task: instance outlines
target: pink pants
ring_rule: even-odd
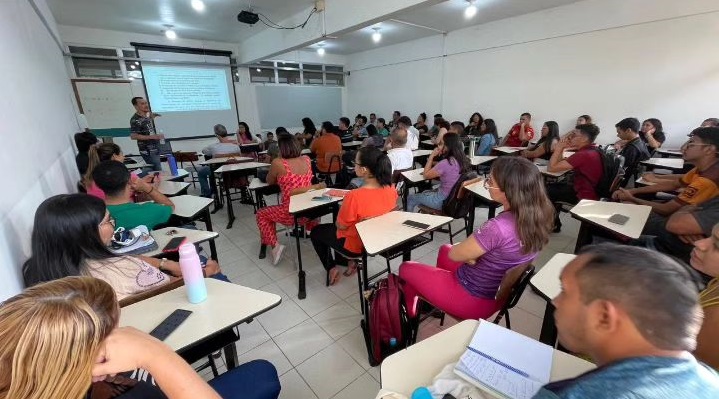
[[[288,226],[294,226],[294,218],[289,212],[287,206],[281,205],[260,208],[256,215],[257,224],[260,232],[262,244],[269,245],[273,247],[277,245],[276,223],[279,223]],[[318,224],[318,220],[309,220],[305,218],[300,218],[299,224],[310,230]]]
[[[462,285],[456,275],[456,271],[462,263],[451,261],[447,255],[451,246],[447,244],[440,248],[438,255],[437,268],[412,261],[402,263],[399,270],[399,276],[404,282],[403,290],[409,317],[416,317],[419,296],[446,313],[461,320],[470,319],[486,319],[499,310],[499,306],[495,300],[476,297],[470,294]]]

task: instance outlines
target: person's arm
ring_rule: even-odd
[[[536,149],[529,151],[531,150],[525,150],[520,153],[523,157],[530,159],[538,158],[543,156],[544,154],[545,156],[545,150],[544,145],[539,145]]]
[[[142,261],[158,269],[162,266],[163,271],[167,270],[171,276],[176,277],[181,277],[182,273],[180,267],[179,262],[169,260],[165,260],[164,265],[161,259],[139,255],[135,256]]]
[[[441,174],[434,165],[434,158],[439,155],[439,149],[435,148],[428,158],[424,168],[423,174],[424,178],[428,180],[435,179],[439,178]]]
[[[347,230],[358,222],[357,211],[354,199],[354,195],[348,194],[343,201],[338,213],[336,223],[335,223],[337,230]]]
[[[668,180],[662,180],[655,184],[647,186],[630,189],[620,189],[614,193],[613,198],[617,200],[630,200],[629,197],[638,194],[653,194],[659,192],[669,192],[677,190],[681,187],[680,181]]]
[[[130,183],[133,190],[145,193],[150,197],[150,199],[156,203],[169,206],[174,210],[174,203],[167,197],[163,194],[153,185],[147,183],[141,179],[136,179]]]
[[[533,130],[531,126],[527,124],[521,124],[520,126],[519,137],[522,142],[530,141],[532,137],[533,139],[533,134],[531,133]]]
[[[113,330],[111,334],[103,341],[92,370],[93,381],[100,381],[110,375],[137,369],[143,369],[150,373],[164,394],[170,399],[220,399],[219,395],[196,373],[194,369],[170,348],[158,340],[132,327],[120,327]]]
[[[137,133],[131,133],[130,139],[138,141],[155,140],[160,140],[164,139],[164,135],[162,134],[148,135],[144,135]]]
[[[553,173],[559,173],[571,170],[574,168],[568,161],[563,159],[563,155],[564,149],[568,147],[569,143],[568,138],[566,138],[559,141],[556,146],[554,151],[551,156],[549,162],[547,166],[547,171]],[[569,157],[571,158],[577,155],[576,154]]]
[[[685,174],[669,174],[665,175],[661,174],[656,174],[652,172],[647,172],[642,175],[642,178],[648,182],[652,182],[657,183],[664,181],[679,181]]]
[[[719,305],[715,305],[704,308],[704,317],[701,328],[696,340],[697,344],[694,353],[695,357],[709,366],[715,369],[719,369],[719,340],[716,338],[719,337]]]
[[[668,216],[680,209],[683,205],[679,202],[677,200],[673,200],[663,203],[645,200],[635,197],[625,189],[619,188],[620,193],[618,198],[623,201],[632,202],[639,205],[644,205],[652,207],[652,211],[662,216]]]
[[[685,206],[670,216],[665,224],[665,228],[668,232],[678,236],[681,241],[687,244],[691,245],[696,241],[705,238],[707,232],[704,231],[698,220],[698,216],[693,213],[699,208],[692,206]]]
[[[650,131],[645,133],[645,137],[647,141],[648,146],[654,149],[657,149],[661,147],[662,143],[655,138],[654,135],[655,129],[652,128]]]
[[[492,137],[490,133],[486,133],[479,141],[479,147],[476,151],[480,154],[483,155],[487,155],[490,153],[491,149],[491,141],[492,143],[491,137]],[[470,154],[470,156],[472,155],[474,154]]]
[[[463,262],[465,263],[474,264],[477,259],[485,254],[487,252],[478,242],[474,235],[471,235],[463,240],[462,242],[452,247],[448,253],[450,260],[457,262]]]
[[[290,192],[290,196],[304,193],[309,191],[318,190],[324,189],[327,188],[326,183],[322,182],[320,183],[305,187],[299,187],[294,189]]]
[[[284,171],[284,167],[283,167],[281,158],[275,158],[272,162],[268,173],[266,177],[266,184],[273,185],[277,184],[277,179],[280,174]]]

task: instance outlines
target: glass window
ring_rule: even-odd
[[[120,79],[124,78],[118,60],[107,60],[99,59],[77,58],[73,57],[73,64],[77,78],[78,77],[113,78]],[[117,51],[114,49],[69,46],[70,54],[92,55],[117,57]]]
[[[295,84],[301,84],[300,75],[300,70],[290,70],[278,69],[278,83]]]
[[[325,71],[330,72],[336,72],[343,73],[343,67],[341,66],[339,66],[325,65]]]
[[[117,53],[115,49],[98,48],[88,47],[69,46],[69,50],[71,54],[95,55],[104,56],[117,57]]]
[[[335,86],[343,86],[344,84],[344,76],[343,74],[331,73],[326,73],[326,85]]]
[[[273,61],[263,61],[258,64],[258,65],[268,67],[273,67],[275,66]]]
[[[322,85],[323,83],[323,75],[321,71],[317,72],[312,71],[305,69],[303,73],[304,84],[311,85]]]
[[[322,71],[322,65],[320,64],[302,64],[302,68],[305,70]]]
[[[275,83],[275,73],[274,69],[262,68],[250,68],[250,81],[256,83]]]
[[[284,69],[299,69],[299,64],[297,63],[284,62],[278,61],[277,64],[277,68]]]
[[[141,79],[143,78],[142,74],[141,65],[139,61],[125,61],[124,60],[128,78],[132,80],[137,79]],[[122,50],[123,57],[137,58],[135,51],[129,50]]]

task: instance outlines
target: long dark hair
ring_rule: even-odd
[[[494,136],[496,144],[497,143],[499,143],[499,139],[496,125],[494,120],[492,119],[486,119],[482,122],[484,123],[486,127],[486,131],[485,132],[481,132],[481,125],[479,130],[481,134],[482,135],[487,134],[491,134]]]
[[[245,132],[244,134],[246,139],[249,140],[254,140],[254,138],[251,133],[250,129],[247,123],[243,122],[239,122],[239,126],[243,126],[245,128]],[[238,138],[238,142],[240,142],[239,137]]]
[[[554,121],[546,121],[545,124],[549,131],[546,137],[541,137],[532,150],[538,149],[540,145],[544,146],[545,154],[551,154],[552,150],[551,147],[554,140],[560,140],[559,134],[559,130],[558,123]]]
[[[479,120],[477,126],[477,130],[480,127],[484,120],[484,119],[480,113],[476,112],[470,116],[467,126],[470,126],[472,123],[475,115],[479,117]]]
[[[650,122],[655,129],[655,133],[663,133],[663,127],[662,122],[658,119],[654,118],[650,118],[644,121],[645,122]]]
[[[453,160],[459,164],[460,168],[460,173],[465,173],[469,171],[470,167],[470,163],[465,154],[464,151],[463,145],[459,136],[455,133],[448,132],[441,137],[444,144],[445,154],[445,159],[451,164]]]
[[[363,147],[358,150],[358,156],[360,165],[367,168],[382,187],[392,186],[392,168],[391,161],[385,153],[373,146],[366,146],[368,147]]]
[[[85,194],[61,194],[49,198],[40,204],[35,214],[34,225],[31,240],[32,256],[23,266],[24,283],[29,287],[38,283],[81,274],[86,260],[102,260],[115,257],[103,243],[99,233],[99,226],[105,216],[106,208],[104,202],[98,198]]]
[[[302,123],[304,128],[303,134],[310,134],[314,135],[317,131],[317,130],[314,123],[313,122],[309,117],[306,117],[302,119]]]
[[[510,206],[510,211],[515,217],[517,231],[524,253],[538,252],[548,243],[550,231],[553,227],[554,209],[547,195],[543,178],[537,167],[527,159],[520,157],[499,157],[492,165],[491,174],[497,186],[505,195]]]

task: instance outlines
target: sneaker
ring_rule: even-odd
[[[277,265],[279,262],[281,258],[283,252],[285,248],[285,246],[281,244],[278,245],[272,249],[271,254],[272,252],[272,261],[273,265]]]

